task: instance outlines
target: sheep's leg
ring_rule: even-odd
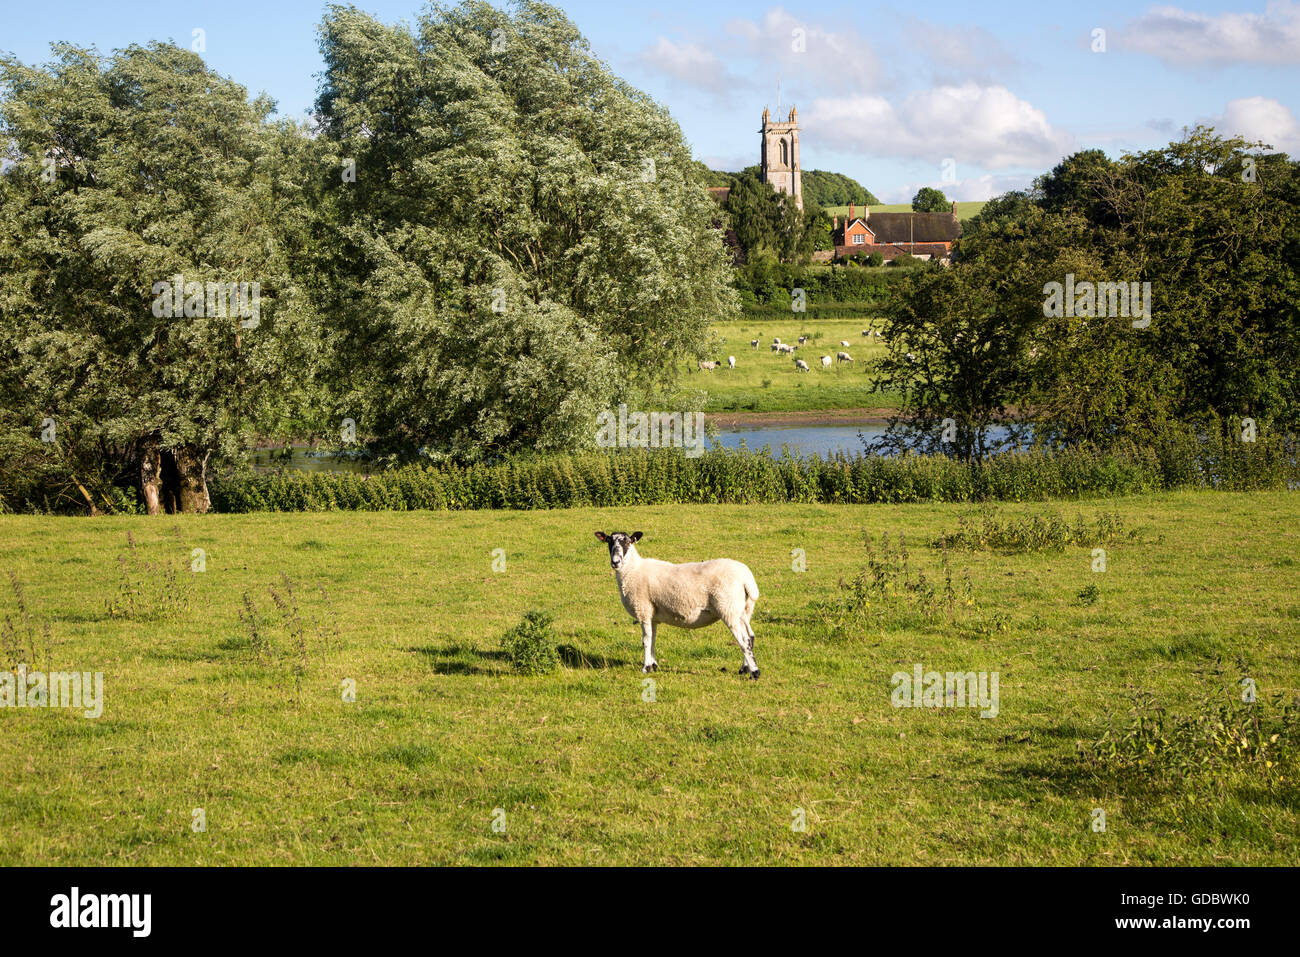
[[[732,622],[727,622],[728,626],[742,651],[743,661],[740,671],[741,675],[749,673],[752,678],[757,679],[760,672],[752,652],[752,635],[746,622],[739,618]]]
[[[643,674],[657,669],[657,661],[654,655],[654,644],[657,626],[653,621],[641,622],[643,638],[644,657]]]

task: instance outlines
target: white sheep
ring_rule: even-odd
[[[869,337],[871,334],[871,330],[862,330],[862,333],[861,333],[863,337]]]
[[[715,361],[708,361],[700,360],[697,364],[699,370],[704,371],[717,369],[718,363]]]
[[[743,660],[740,672],[757,679],[760,673],[753,652],[755,637],[751,622],[759,591],[751,570],[743,563],[727,558],[694,563],[676,564],[640,556],[634,544],[642,538],[642,532],[607,534],[598,530],[594,535],[607,545],[623,606],[641,626],[644,650],[643,673],[658,670],[654,649],[657,626],[663,624],[690,629],[700,628],[722,620],[742,650]]]
[[[728,356],[728,363],[729,369],[734,370],[736,365],[736,360],[734,356]]]
[[[759,344],[759,339],[751,340],[751,348],[757,349]]]
[[[771,352],[777,352],[781,351],[781,343],[777,342],[773,342],[771,345]]]
[[[850,354],[843,351],[837,352],[836,361],[838,362],[842,361],[851,363],[854,361]]]
[[[821,357],[821,364],[823,368],[829,368],[832,364],[832,356],[826,355]]]
[[[801,345],[805,344],[809,337],[805,335],[803,336],[799,336],[797,341]]]
[[[778,351],[787,354],[793,354],[796,347],[789,344],[779,344],[777,347]]]
[[[850,345],[850,342],[846,340],[841,340],[839,344],[847,349]]]
[[[809,367],[805,361],[801,359],[794,359],[797,371],[809,372],[810,371]]]

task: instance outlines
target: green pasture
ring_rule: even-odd
[[[718,369],[699,372],[695,362],[685,363],[679,385],[683,390],[707,392],[706,412],[763,412],[808,411],[897,406],[898,396],[870,392],[873,379],[868,367],[886,350],[876,337],[863,337],[862,330],[881,327],[879,318],[810,321],[793,315],[789,320],[746,320],[715,323],[712,328],[719,343],[714,358],[722,362]],[[771,351],[773,337],[796,346],[799,335],[810,335],[810,341],[796,350],[793,357]],[[840,350],[850,353],[854,363],[833,363],[828,370],[821,367],[821,356],[835,357]],[[794,358],[804,359],[811,371],[798,371]],[[727,366],[728,355],[737,359],[734,371]],[[757,338],[758,348],[750,345]],[[847,349],[839,343],[849,341]]]
[[[1300,864],[1300,801],[1293,776],[1296,741],[1283,738],[1277,765],[1183,779],[1112,775],[1080,757],[1111,723],[1121,732],[1139,695],[1174,715],[1205,696],[1229,702],[1244,674],[1257,684],[1261,701],[1300,690],[1300,537],[1294,493],[1177,493],[1058,505],[1066,519],[1114,516],[1124,532],[1108,544],[1104,573],[1086,545],[1045,552],[951,551],[951,572],[971,590],[936,620],[913,618],[891,598],[846,612],[841,585],[865,566],[864,536],[905,540],[910,572],[942,583],[937,536],[955,530],[970,506],[670,506],[607,510],[216,515],[149,518],[0,517],[1,666],[103,672],[103,716],[49,708],[0,708],[0,864],[147,865],[286,864]],[[643,554],[678,562],[726,555],[749,563],[762,591],[754,621],[761,681],[741,678],[739,650],[719,624],[694,633],[661,628],[653,685],[640,673],[640,634],[621,607],[598,530],[644,530]],[[1000,675],[999,712],[891,706],[891,674],[923,668]],[[500,636],[532,608],[552,613],[563,667],[538,678],[515,675],[500,650]],[[999,515],[1025,517],[1045,507],[1011,504]]]

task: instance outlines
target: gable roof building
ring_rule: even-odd
[[[879,252],[887,261],[904,252],[920,256],[946,258],[954,241],[961,235],[962,228],[954,202],[951,213],[871,213],[868,209],[858,218],[855,205],[851,203],[849,215],[841,225],[837,219],[831,236],[837,257]]]

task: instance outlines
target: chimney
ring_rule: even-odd
[[[851,222],[855,217],[855,203],[851,202],[850,204],[849,217],[847,222]]]
[[[956,207],[957,205],[956,201],[952,201],[952,209],[951,211],[953,216],[956,217],[957,213]]]

